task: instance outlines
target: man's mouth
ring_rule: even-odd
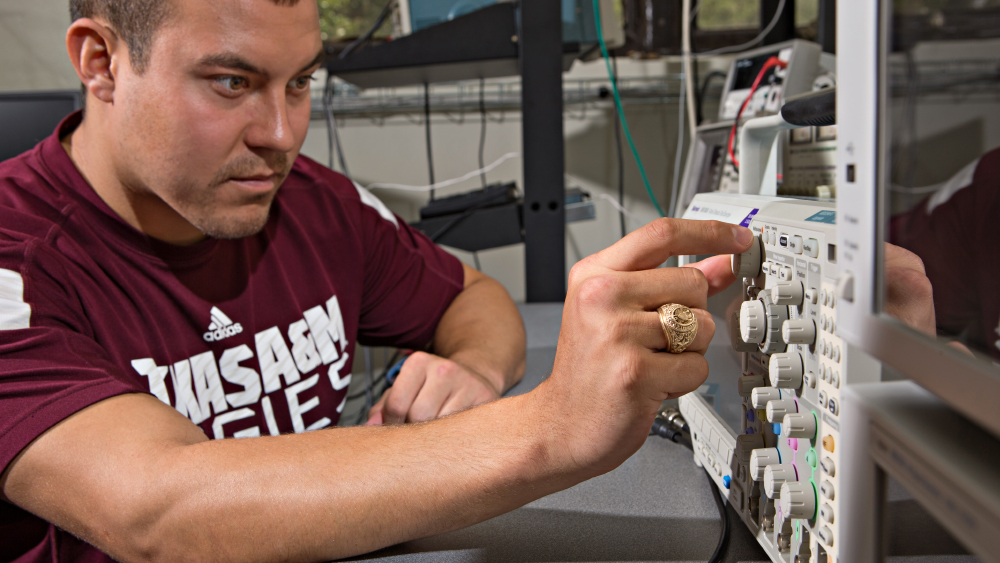
[[[275,182],[277,178],[277,174],[273,173],[260,174],[236,177],[231,177],[229,181],[239,185],[247,190],[255,192],[264,192],[269,191],[274,188]]]

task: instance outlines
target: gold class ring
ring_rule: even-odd
[[[698,328],[697,318],[689,308],[679,304],[669,303],[660,306],[657,310],[667,345],[666,350],[671,353],[680,354],[694,341],[697,334]]]

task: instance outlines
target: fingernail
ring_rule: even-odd
[[[735,239],[743,246],[748,246],[753,238],[753,234],[751,230],[740,226],[735,226],[734,231]]]

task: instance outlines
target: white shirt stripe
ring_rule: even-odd
[[[394,224],[398,231],[399,225],[396,218],[390,210],[373,194],[365,188],[354,182],[354,185],[358,192],[362,202],[376,210],[380,215],[380,216]]]
[[[17,272],[0,268],[0,330],[15,330],[28,328],[30,324],[31,308],[24,300],[23,296],[24,286],[22,276]]]

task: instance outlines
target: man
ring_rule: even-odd
[[[1000,360],[1000,298],[993,284],[1000,274],[1000,268],[994,258],[1000,254],[1000,240],[996,235],[996,218],[1000,211],[1000,149],[993,149],[965,167],[930,196],[907,212],[893,217],[889,226],[889,241],[915,253],[926,269],[926,277],[916,276],[923,282],[925,301],[933,300],[933,308],[923,307],[930,312],[922,323],[911,322],[910,317],[888,307],[890,314],[933,337],[939,334],[947,338],[959,338],[975,350],[991,356],[994,361]],[[895,297],[891,284],[886,299],[891,304]],[[966,349],[956,341],[951,344],[961,349]]]
[[[495,398],[523,372],[524,333],[510,299],[494,281],[462,267],[341,177],[298,155],[309,121],[308,82],[322,52],[315,2],[288,0],[78,0],[67,36],[69,55],[88,94],[85,118],[75,114],[35,150],[0,166],[0,524],[0,558],[34,561],[179,560],[314,561],[338,558],[478,522],[612,469],[641,446],[661,400],[696,389],[708,374],[703,354],[715,329],[705,309],[708,294],[733,281],[725,257],[685,269],[654,269],[672,254],[730,254],[750,246],[749,230],[716,223],[656,222],[573,268],[557,357],[551,377],[534,392],[465,410]],[[413,356],[371,422],[435,421],[417,424],[329,430],[343,405],[354,342],[420,347],[433,340],[433,353]],[[686,352],[670,354],[655,308],[668,302],[693,308],[701,328]]]

